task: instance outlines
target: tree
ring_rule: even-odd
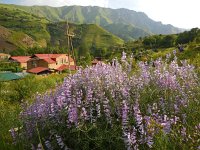
[[[77,61],[79,65],[81,65],[85,66],[90,63],[91,63],[90,49],[89,49],[87,44],[84,42],[84,44],[83,42],[79,48],[78,53],[78,59],[79,57],[78,61]]]
[[[175,37],[172,35],[168,35],[164,37],[163,38],[160,43],[160,46],[166,48],[175,46],[174,45],[175,41]]]
[[[177,39],[176,42],[178,44],[185,44],[191,42],[198,36],[199,30],[198,28],[194,28],[189,31],[186,31],[182,33],[179,34]]]
[[[151,48],[155,47],[156,43],[156,38],[153,36],[149,37],[144,38],[143,42],[142,42],[146,48]]]
[[[88,52],[89,54],[89,49],[87,44],[86,43],[85,41],[84,44],[83,42],[79,48],[78,55],[79,57],[83,57],[87,55]]]
[[[23,56],[27,54],[26,50],[19,48],[15,50],[10,53],[12,56]]]

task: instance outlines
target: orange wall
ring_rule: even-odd
[[[27,63],[20,63],[20,67],[24,69],[27,69]]]
[[[64,55],[59,56],[61,57],[56,58],[56,63],[50,64],[49,64],[45,61],[41,59],[36,58],[32,58],[32,59],[28,61],[27,66],[27,68],[28,70],[36,67],[43,67],[52,69],[56,69],[60,67],[61,65],[66,64],[64,65],[69,65],[68,60],[68,56]],[[70,61],[70,65],[74,65],[74,61],[72,61],[71,63]],[[33,64],[35,63],[36,65]]]
[[[56,64],[55,68],[57,68],[64,64],[67,65],[69,65],[68,59],[68,56],[64,55],[59,56],[61,57],[56,58],[56,60],[57,64]],[[70,65],[74,65],[74,61],[69,63],[71,64]]]

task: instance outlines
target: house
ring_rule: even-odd
[[[12,62],[15,62],[19,64],[21,68],[23,68],[25,71],[27,68],[27,62],[32,58],[29,56],[13,56],[8,59]]]
[[[75,70],[76,70],[76,67],[74,61],[71,57],[72,56],[68,57],[68,55],[64,54],[34,54],[28,62],[27,65],[27,72],[38,74],[48,72],[60,72],[66,69]]]
[[[39,75],[52,73],[51,72],[49,68],[41,67],[35,67],[37,68],[33,68],[27,71],[30,73],[36,74]]]
[[[0,61],[3,60],[9,59],[10,57],[10,55],[9,54],[1,53],[0,54]]]

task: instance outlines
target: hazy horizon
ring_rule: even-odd
[[[196,0],[189,0],[191,1],[185,0],[170,0],[166,1],[154,0],[149,1],[147,0],[123,0],[125,1],[119,0],[77,0],[75,1],[71,0],[65,1],[67,0],[56,0],[58,1],[50,0],[34,0],[36,1],[28,0],[0,0],[0,3],[9,4],[13,4],[29,6],[37,5],[42,6],[51,6],[55,7],[68,6],[74,5],[87,6],[97,6],[115,9],[122,8],[124,8],[140,12],[144,12],[146,14],[152,19],[156,21],[160,21],[164,24],[170,24],[176,27],[187,29],[198,27],[200,28],[200,20],[196,19],[199,17],[200,11],[198,8],[200,2]]]

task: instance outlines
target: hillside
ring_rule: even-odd
[[[49,42],[50,36],[46,29],[46,26],[49,21],[47,19],[43,18],[37,16],[26,12],[18,9],[14,7],[10,7],[9,5],[0,5],[0,25],[12,30],[19,32],[22,32],[28,35],[32,38],[38,42],[41,47],[46,47],[47,43]]]
[[[68,18],[68,21],[75,23],[83,24],[84,23],[91,24],[96,24],[101,26],[104,27],[109,25],[109,28],[114,28],[111,30],[113,34],[117,35],[119,34],[118,27],[116,29],[116,24],[120,24],[122,23],[126,25],[130,25],[133,27],[129,28],[129,30],[132,34],[127,35],[123,30],[119,33],[124,36],[124,40],[132,38],[134,39],[139,37],[143,37],[145,35],[150,33],[155,34],[173,34],[178,33],[183,31],[183,29],[180,29],[175,27],[171,25],[165,25],[160,22],[157,22],[149,18],[145,13],[141,12],[137,12],[132,10],[124,9],[114,9],[97,7],[85,6],[86,7],[80,6],[66,6],[57,8],[53,7],[45,6],[35,6],[29,7],[25,6],[7,5],[10,7],[14,7],[28,12],[37,15],[41,17],[45,17],[49,20],[56,22],[61,21],[66,21]]]
[[[13,50],[17,50],[15,49],[20,48],[25,49],[35,47],[33,46],[38,46],[38,43],[29,36],[28,35],[23,33],[24,32],[18,32],[10,30],[2,26],[0,26],[0,50],[6,51],[7,52],[11,52]]]
[[[8,52],[19,48],[24,49],[35,47],[45,48],[48,47],[67,47],[66,28],[66,22],[62,22],[54,23],[49,21],[43,17],[39,17],[33,14],[31,14],[21,9],[13,7],[15,5],[0,5],[0,23],[2,35],[0,35],[0,44],[1,42],[0,50]],[[70,30],[76,34],[73,40],[74,47],[77,49],[81,48],[91,50],[91,48],[96,49],[105,48],[107,49],[112,46],[123,45],[124,41],[118,37],[110,33],[101,27],[97,25],[93,24],[70,24]],[[42,48],[40,51],[42,52]]]
[[[184,58],[188,58],[185,53],[189,56],[190,52],[195,55],[199,49],[199,29],[194,29],[179,34],[167,35],[155,35],[151,32],[145,31],[143,29],[133,25],[124,23],[114,23],[109,18],[105,19],[109,22],[104,21],[104,27],[94,24],[82,24],[80,23],[85,21],[83,18],[82,22],[80,14],[77,20],[80,24],[70,23],[69,24],[71,33],[72,31],[75,35],[73,39],[73,44],[78,56],[85,56],[87,52],[92,56],[101,56],[105,58],[110,58],[116,56],[125,50],[129,53],[133,52],[137,58],[144,58],[148,55],[153,57],[161,54],[165,55],[166,53],[165,48],[170,48],[171,52],[175,47],[176,49],[178,44],[184,44],[187,48],[189,46],[184,53]],[[44,47],[44,49],[38,49],[38,51],[32,50],[26,52],[26,53],[43,52],[54,52],[58,53],[62,51],[66,51],[67,44],[66,31],[66,21],[54,22],[50,21],[41,16],[42,13],[38,16],[28,13],[26,9],[29,8],[33,10],[44,8],[49,10],[50,17],[52,12],[51,9],[55,10],[53,19],[57,13],[61,15],[62,11],[58,11],[68,7],[55,8],[49,7],[40,7],[36,6],[30,7],[19,6],[19,8],[15,8],[15,5],[0,5],[0,49],[9,52],[18,48],[26,49],[34,47]],[[129,44],[125,44],[123,47],[124,41],[121,39],[130,40],[136,40],[137,38],[141,39],[134,42],[134,41]],[[86,7],[80,7],[76,6],[76,8],[80,8],[79,11],[86,13],[82,10]],[[93,9],[100,9],[99,7],[87,7]],[[98,14],[90,14],[92,18]],[[191,48],[191,42],[195,49]],[[111,32],[115,32],[115,35],[111,34]],[[151,55],[151,51],[153,51],[154,55]],[[154,36],[147,37],[149,35],[153,35]],[[50,49],[46,51],[46,47]],[[105,11],[106,9],[100,8]],[[70,11],[65,13],[68,14]],[[145,37],[146,38],[140,38],[141,37]],[[150,49],[150,53],[148,52]]]
[[[185,31],[185,32],[179,34],[169,35],[155,35],[148,37],[143,38],[136,41],[132,41],[125,44],[126,52],[130,54],[133,53],[135,58],[138,60],[148,61],[153,59],[154,60],[160,57],[165,58],[167,54],[171,53],[173,57],[173,51],[176,50],[177,56],[179,60],[183,60],[185,59],[189,61],[189,63],[195,65],[196,67],[200,67],[200,29],[196,28],[194,28],[189,31]]]
[[[136,27],[135,27],[132,25],[128,25],[121,23],[117,23],[119,24],[109,24],[105,26],[104,25],[104,29],[105,29],[110,32],[115,34],[117,36],[125,40],[126,41],[130,41],[138,39],[138,38],[152,35],[152,33],[145,31],[143,29]]]
[[[73,32],[75,35],[73,39],[73,43],[75,47],[76,48],[81,46],[87,44],[87,48],[91,48],[93,46],[98,49],[99,48],[108,48],[112,46],[118,45],[122,45],[124,42],[119,38],[118,37],[111,34],[107,31],[97,25],[93,24],[78,24],[80,25],[70,23],[69,25],[70,27],[70,32]],[[50,34],[51,38],[51,44],[55,46],[65,46],[67,45],[66,32],[66,22],[63,22],[59,23],[52,23],[48,25],[48,30]]]

